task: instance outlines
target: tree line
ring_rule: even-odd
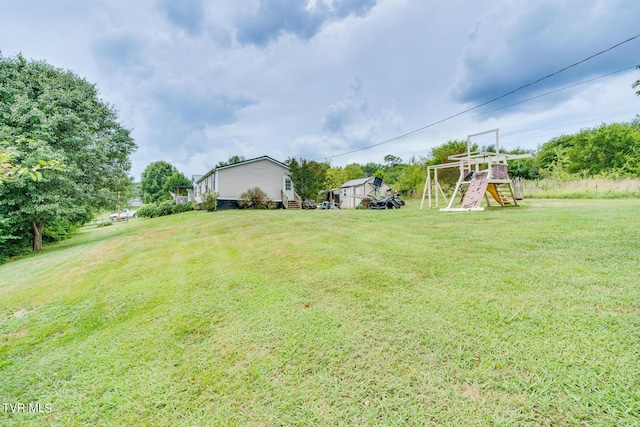
[[[532,158],[515,161],[508,165],[510,176],[533,180],[545,178],[564,179],[594,177],[640,177],[640,115],[629,122],[606,124],[581,130],[575,134],[556,137],[534,149],[517,148],[500,151],[507,154],[532,154]],[[467,142],[462,140],[450,140],[431,149],[426,157],[411,157],[407,162],[392,154],[385,155],[382,162],[354,163],[343,166],[333,166],[327,162],[291,157],[286,160],[296,191],[303,199],[321,201],[329,190],[338,188],[347,181],[373,176],[381,178],[397,192],[406,197],[418,196],[422,194],[428,166],[450,162],[449,156],[467,153]],[[174,185],[189,186],[191,181],[168,162],[158,161],[150,164],[142,174],[141,189],[144,202],[149,203],[170,199],[169,192]],[[440,169],[439,180],[442,185],[454,185],[458,177],[458,169]],[[243,161],[245,157],[234,155],[227,160],[219,162],[215,167],[220,167]],[[471,150],[495,152],[495,147],[472,144]]]
[[[533,157],[512,162],[509,166],[510,176],[533,180],[547,178],[576,178],[599,177],[607,178],[640,177],[640,115],[629,122],[604,124],[597,127],[583,129],[574,134],[556,137],[534,149],[517,148],[508,150],[501,149],[501,153],[512,154],[532,153]],[[345,181],[372,176],[380,177],[395,190],[407,197],[422,194],[428,166],[450,162],[449,156],[467,152],[467,141],[451,140],[443,144],[432,148],[426,157],[412,157],[406,162],[396,156],[390,154],[384,157],[383,163],[350,164],[343,167],[332,167],[329,163],[303,159],[289,158],[287,162],[297,191],[303,199],[319,199],[328,189],[339,188]],[[459,176],[456,168],[444,169],[439,172],[439,181],[445,185],[453,185]],[[496,152],[493,145],[480,147],[476,144],[472,144],[471,151]]]

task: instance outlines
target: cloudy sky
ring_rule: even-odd
[[[470,109],[587,58],[640,34],[640,2],[636,0],[449,0],[445,1],[393,0],[1,0],[0,52],[5,56],[19,54],[76,72],[98,86],[103,99],[116,107],[122,124],[131,129],[139,150],[133,155],[133,175],[137,178],[150,161],[167,160],[188,176],[208,171],[218,162],[236,154],[249,158],[266,155],[283,161],[289,157],[328,160],[336,167],[350,163],[382,162],[387,153],[406,159],[428,155],[430,148],[452,139],[464,139],[470,134],[500,128],[500,146],[534,148],[551,138],[605,122],[630,121],[640,112],[640,99],[630,85],[640,77],[640,71],[628,68],[640,64],[640,37],[534,85],[439,124],[431,124]],[[364,150],[357,150],[424,128],[419,132]],[[480,145],[493,141],[477,138]]]

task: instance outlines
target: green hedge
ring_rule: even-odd
[[[185,212],[197,209],[197,206],[192,203],[177,204],[171,200],[167,200],[159,203],[152,203],[142,206],[137,212],[137,216],[142,217],[151,218],[163,216]]]

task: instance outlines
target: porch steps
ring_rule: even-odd
[[[291,209],[298,210],[302,209],[302,208],[299,202],[295,200],[288,200],[286,205],[286,209]]]

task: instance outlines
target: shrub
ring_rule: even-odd
[[[209,191],[205,194],[203,205],[204,209],[210,212],[216,210],[217,206],[218,193]]]
[[[146,204],[136,211],[138,217],[142,217],[151,218],[158,216],[158,206],[154,203],[148,203],[150,204]]]
[[[266,193],[258,187],[255,187],[248,190],[241,194],[239,202],[239,206],[244,209],[267,209],[273,207],[273,203]]]
[[[190,201],[186,203],[176,204],[172,206],[172,213],[176,214],[179,213],[187,212],[193,210],[193,205]]]
[[[167,200],[160,202],[158,205],[157,211],[158,215],[156,216],[163,216],[170,215],[173,213],[174,201],[172,200]]]
[[[150,203],[143,206],[137,210],[137,216],[140,217],[152,218],[185,212],[197,209],[197,204],[193,202],[189,202],[181,204],[177,204],[172,200],[166,200],[157,204],[155,203]]]

